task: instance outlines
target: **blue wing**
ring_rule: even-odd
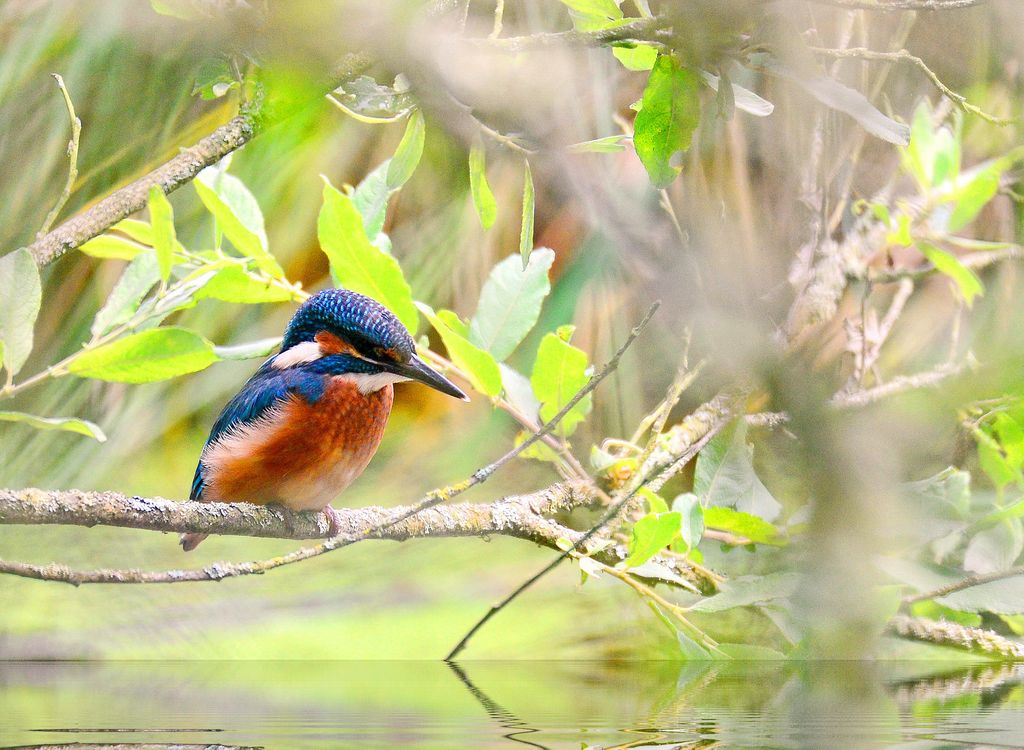
[[[225,407],[216,421],[206,442],[207,446],[232,428],[250,423],[258,419],[276,405],[281,403],[294,394],[300,396],[310,403],[315,403],[323,394],[327,379],[323,373],[309,371],[302,368],[279,369],[272,367],[273,357],[259,369]],[[190,500],[201,500],[205,485],[201,458],[195,472],[190,495]]]

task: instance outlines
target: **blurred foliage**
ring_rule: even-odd
[[[702,450],[692,470],[632,503],[626,520],[603,544],[623,544],[629,558],[616,570],[576,553],[583,596],[565,598],[569,575],[554,577],[474,642],[474,655],[756,659],[828,654],[901,652],[880,636],[897,610],[1019,636],[1024,609],[1024,575],[1011,575],[1024,554],[1024,347],[1014,258],[1020,256],[1019,125],[992,122],[1018,113],[1020,39],[1005,31],[1020,9],[978,8],[957,21],[993,37],[985,49],[955,54],[970,39],[940,13],[918,18],[780,11],[741,3],[509,2],[504,17],[471,3],[465,22],[441,14],[438,27],[416,2],[314,5],[96,2],[73,6],[22,1],[0,7],[0,248],[0,339],[4,372],[0,478],[5,486],[108,488],[144,495],[183,496],[214,412],[275,346],[294,303],[330,283],[375,296],[419,336],[420,353],[476,390],[474,407],[455,409],[416,388],[402,388],[384,446],[345,504],[402,503],[471,473],[565,407],[655,298],[665,303],[656,323],[599,393],[579,401],[546,444],[537,444],[476,501],[578,475],[582,454],[601,481],[627,481],[669,435],[665,430],[723,387],[741,383],[748,412],[786,413],[779,423],[738,418]],[[384,549],[369,544],[259,580],[154,590],[64,589],[20,580],[0,580],[0,651],[9,656],[406,657],[440,654],[491,600],[545,556],[520,542],[480,540],[444,540]],[[78,175],[61,217],[73,215],[243,109],[270,117],[281,98],[304,106],[168,198],[155,188],[144,216],[126,219],[40,273],[26,250],[66,179],[67,116],[45,73],[60,71],[82,122]],[[174,567],[180,559],[169,541],[136,532],[0,527],[2,557],[89,567]],[[969,92],[970,103],[898,59],[834,55],[807,42],[809,28],[816,43],[921,49],[936,77]],[[643,31],[590,51],[506,47],[521,33],[606,34],[630,26]],[[651,558],[666,553],[721,574],[721,591],[710,597],[638,580],[680,582]],[[217,539],[195,561],[280,553],[283,541]],[[338,54],[364,47],[377,62],[322,97]],[[901,398],[876,404],[876,393],[902,381]],[[974,574],[994,580],[930,596]],[[681,370],[697,381],[667,397]],[[585,529],[592,512],[565,519]]]

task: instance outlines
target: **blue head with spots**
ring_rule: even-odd
[[[301,305],[288,325],[282,344],[282,352],[300,343],[314,341],[317,335],[324,332],[334,335],[352,347],[358,355],[373,359],[387,358],[398,361],[407,361],[415,352],[415,344],[409,332],[393,313],[372,298],[344,289],[327,289],[315,294]]]
[[[348,372],[363,374],[390,373],[405,379],[416,380],[449,395],[466,400],[465,394],[447,379],[425,364],[416,354],[415,342],[401,321],[385,307],[369,297],[344,289],[327,289],[315,294],[301,305],[288,325],[282,343],[281,356],[301,345],[315,343],[320,346],[320,356],[310,361],[307,365],[315,371],[341,365]]]

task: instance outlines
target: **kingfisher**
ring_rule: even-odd
[[[453,397],[468,401],[466,394],[416,355],[415,344],[406,327],[385,307],[369,297],[344,289],[327,289],[312,296],[299,307],[286,329],[279,352],[267,360],[219,414],[204,447],[192,482],[190,500],[208,502],[243,502],[280,505],[292,511],[323,511],[328,517],[332,537],[339,532],[339,520],[330,502],[363,472],[380,444],[393,402],[393,383],[414,380]],[[194,549],[208,534],[186,533],[179,538],[185,552]]]

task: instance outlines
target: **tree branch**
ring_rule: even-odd
[[[911,604],[921,601],[940,598],[959,591],[976,586],[1016,576],[1024,576],[1024,566],[1018,566],[1006,570],[972,576],[966,578],[932,590],[906,596],[902,600],[904,604]]]
[[[885,11],[937,11],[969,8],[984,4],[988,0],[810,0],[810,2],[821,5],[828,5],[845,9]]]
[[[886,627],[889,632],[903,638],[928,642],[938,645],[950,646],[984,654],[992,658],[1024,659],[1024,645],[1003,637],[992,631],[980,628],[969,627],[946,621],[935,621],[903,615],[895,615]]]
[[[146,498],[111,492],[24,490],[0,490],[0,524],[51,524],[91,526],[102,525],[176,533],[208,533],[289,539],[326,538],[329,524],[323,513],[297,512],[243,503],[176,502],[160,498]],[[416,506],[337,509],[341,530],[333,549],[365,539],[403,541],[413,538],[507,536],[525,540],[557,550],[561,539],[577,544],[585,535],[547,518],[543,514],[567,511],[592,502],[592,490],[581,483],[564,483],[525,495],[512,496],[487,504],[457,504],[411,512]],[[173,583],[185,581],[214,581],[229,577],[263,573],[287,563],[296,553],[261,562],[217,563],[202,569],[150,572],[133,569],[80,571],[56,564],[39,565],[0,560],[0,572],[42,580],[60,581],[76,585],[91,583]],[[709,584],[668,558],[660,562],[705,590]],[[611,566],[623,560],[622,551],[612,546],[595,553],[594,558]]]
[[[55,229],[32,242],[28,248],[39,267],[45,266],[105,231],[121,220],[145,207],[150,186],[159,185],[166,195],[195,178],[199,172],[241,147],[271,125],[281,121],[295,111],[295,102],[275,106],[269,115],[259,106],[247,107],[237,116],[160,166],[134,181],[108,195],[89,208],[64,222]],[[371,63],[362,53],[353,53],[346,56],[331,74],[340,80],[351,77],[366,69]]]

